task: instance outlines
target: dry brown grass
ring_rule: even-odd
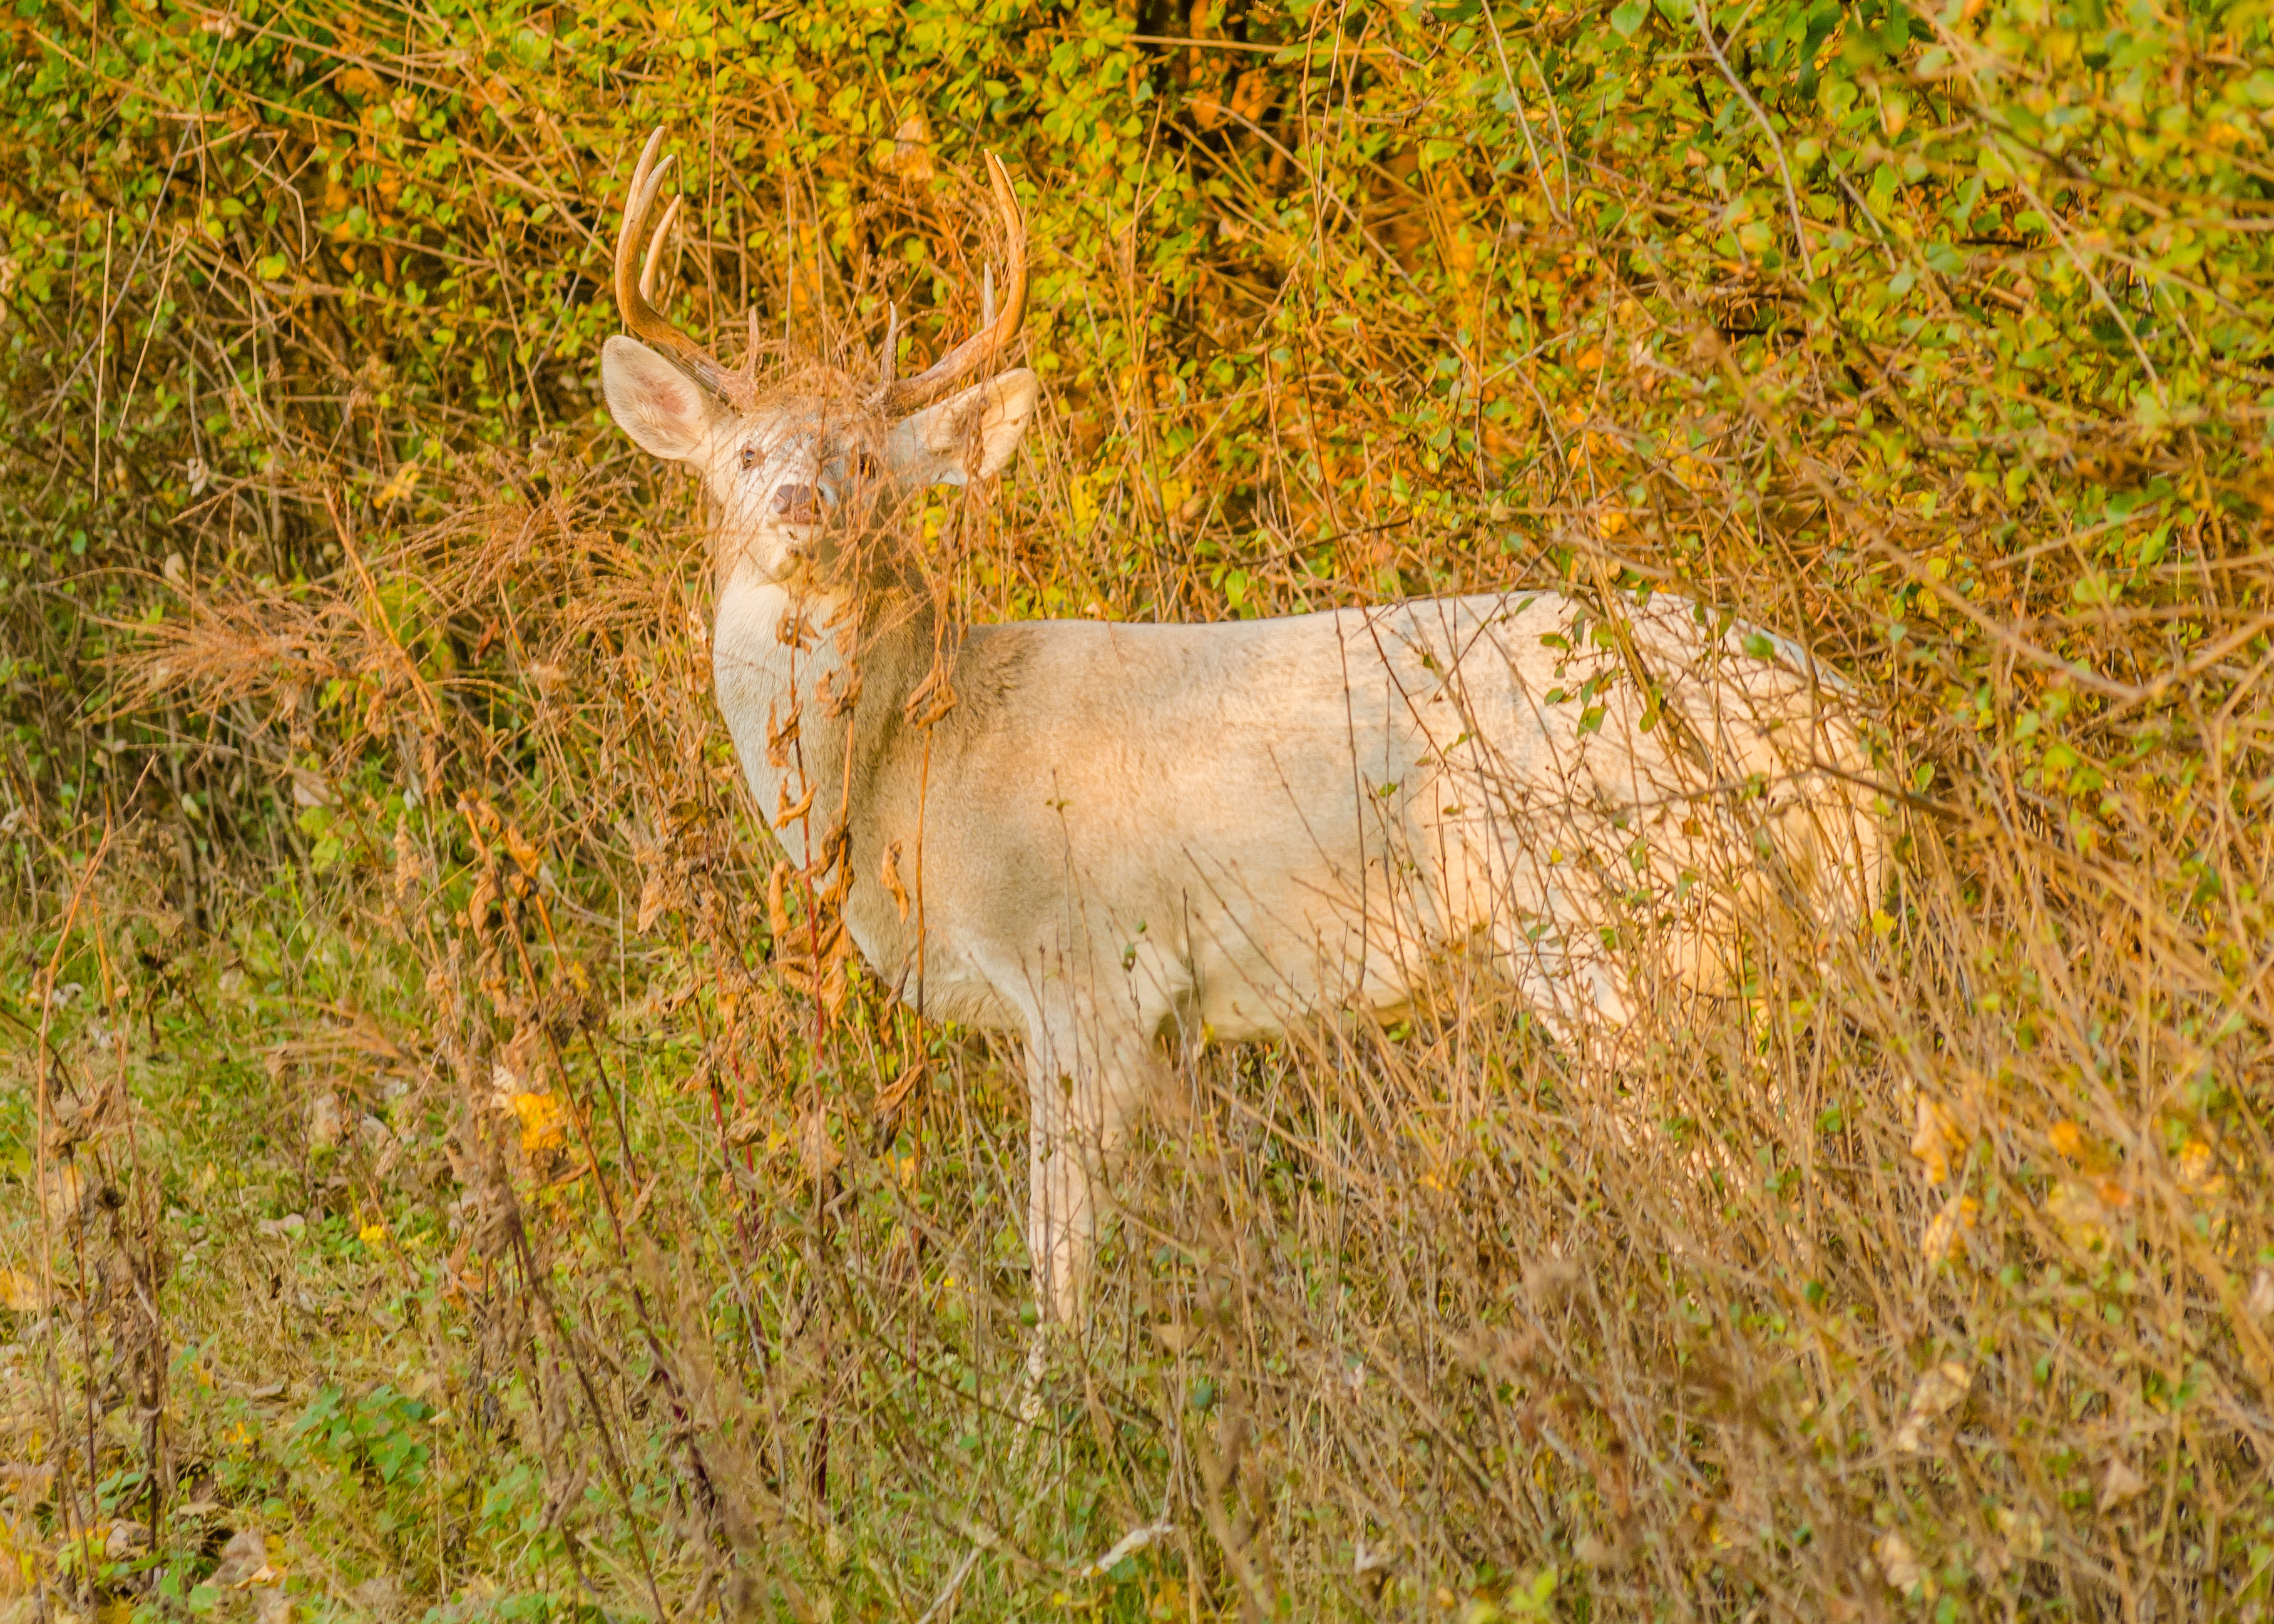
[[[706,696],[697,554],[633,518],[621,488],[591,479],[533,500],[467,493],[463,515],[389,553],[352,555],[334,591],[193,605],[154,642],[146,677],[260,709],[260,737],[318,752],[296,775],[343,849],[323,884],[363,958],[401,965],[386,1024],[453,1102],[445,1188],[465,1308],[560,1432],[529,1440],[568,1499],[611,1478],[614,1538],[647,1528],[659,1596],[776,1597],[809,1617],[832,1594],[920,1603],[976,1549],[966,1607],[983,1614],[1117,1590],[1067,1573],[1129,1529],[1168,1527],[1129,1583],[1172,1610],[1428,1609],[1441,1594],[1610,1611],[1886,1610],[1902,1590],[2090,1613],[2230,1597],[2248,1575],[2210,1558],[2261,1506],[2267,1337],[2257,1013],[2218,956],[2258,936],[2221,896],[2170,900],[2204,859],[2144,819],[2090,846],[2063,836],[2001,778],[1948,763],[1927,806],[1895,811],[1905,858],[1877,939],[1835,963],[1796,962],[1764,936],[1746,996],[1667,1023],[1615,1101],[1575,1082],[1487,986],[1458,978],[1409,1031],[1344,1020],[1276,1047],[1184,1056],[1186,1097],[1124,1177],[1095,1323],[1054,1366],[1045,1420],[1018,1425],[1020,1352],[1032,1312],[1018,1238],[1018,1092],[979,1040],[919,1026],[867,983],[835,1011],[805,996],[796,897],[778,897]],[[369,583],[414,583],[435,620],[504,638],[506,658],[438,680],[419,674]],[[1039,553],[1059,514],[1048,484],[942,516],[969,570]],[[2264,861],[2263,829],[2230,823],[2222,873]],[[678,1504],[642,1512],[632,1488],[642,1467]],[[1902,739],[1901,688],[1879,684],[1891,739]]]

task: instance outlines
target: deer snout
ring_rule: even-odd
[[[815,486],[803,484],[787,484],[776,489],[772,500],[773,511],[780,517],[793,523],[808,524],[817,523],[821,515],[822,497]]]

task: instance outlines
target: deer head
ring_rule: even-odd
[[[893,334],[888,330],[878,378],[864,381],[829,369],[807,372],[762,387],[757,375],[757,312],[751,312],[752,345],[745,370],[728,369],[651,304],[655,270],[681,199],[674,198],[651,237],[644,226],[671,160],[656,161],[664,133],[658,128],[647,141],[632,178],[614,258],[615,296],[628,335],[612,336],[603,348],[603,389],[614,421],[645,451],[695,468],[712,500],[713,552],[722,568],[754,568],[768,580],[786,580],[807,561],[830,526],[928,485],[961,484],[994,474],[1010,460],[1040,395],[1036,374],[1020,367],[968,385],[1016,337],[1027,293],[1024,221],[1002,163],[989,154],[990,181],[1008,241],[1008,267],[1001,310],[983,312],[982,327],[915,378],[893,377]]]

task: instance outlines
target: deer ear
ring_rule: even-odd
[[[1020,367],[975,386],[903,420],[889,432],[885,447],[887,459],[896,473],[907,483],[959,485],[993,475],[1008,463],[1030,419],[1040,397],[1040,380],[1034,372]]]
[[[707,393],[671,362],[634,339],[621,335],[610,337],[602,348],[603,391],[614,420],[636,444],[655,455],[674,461],[693,461],[707,440],[718,411]]]

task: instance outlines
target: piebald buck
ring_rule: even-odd
[[[627,329],[604,346],[604,391],[616,423],[647,452],[692,466],[706,489],[717,604],[712,644],[716,695],[756,801],[808,874],[834,873],[850,940],[882,979],[922,1011],[1023,1037],[1031,1113],[1028,1241],[1040,1297],[1060,1320],[1074,1317],[1095,1242],[1098,1178],[1138,1109],[1172,1083],[1163,1046],[1175,1036],[1262,1039],[1322,1011],[1405,1004],[1449,955],[1483,958],[1561,1040],[1611,1054],[1641,1006],[1668,990],[1726,989],[1748,906],[1775,903],[1827,936],[1866,912],[1883,861],[1864,751],[1838,688],[1802,650],[1685,600],[1518,590],[1224,624],[1124,625],[1084,620],[951,626],[906,530],[915,492],[989,478],[1009,463],[1038,402],[1034,372],[985,372],[1017,335],[1027,296],[1024,220],[1001,164],[987,161],[1009,248],[1000,311],[919,376],[865,380],[830,372],[760,388],[754,368],[727,369],[650,304],[658,231],[642,260],[644,225],[663,180],[657,131],[636,169],[615,254],[615,292]]]

